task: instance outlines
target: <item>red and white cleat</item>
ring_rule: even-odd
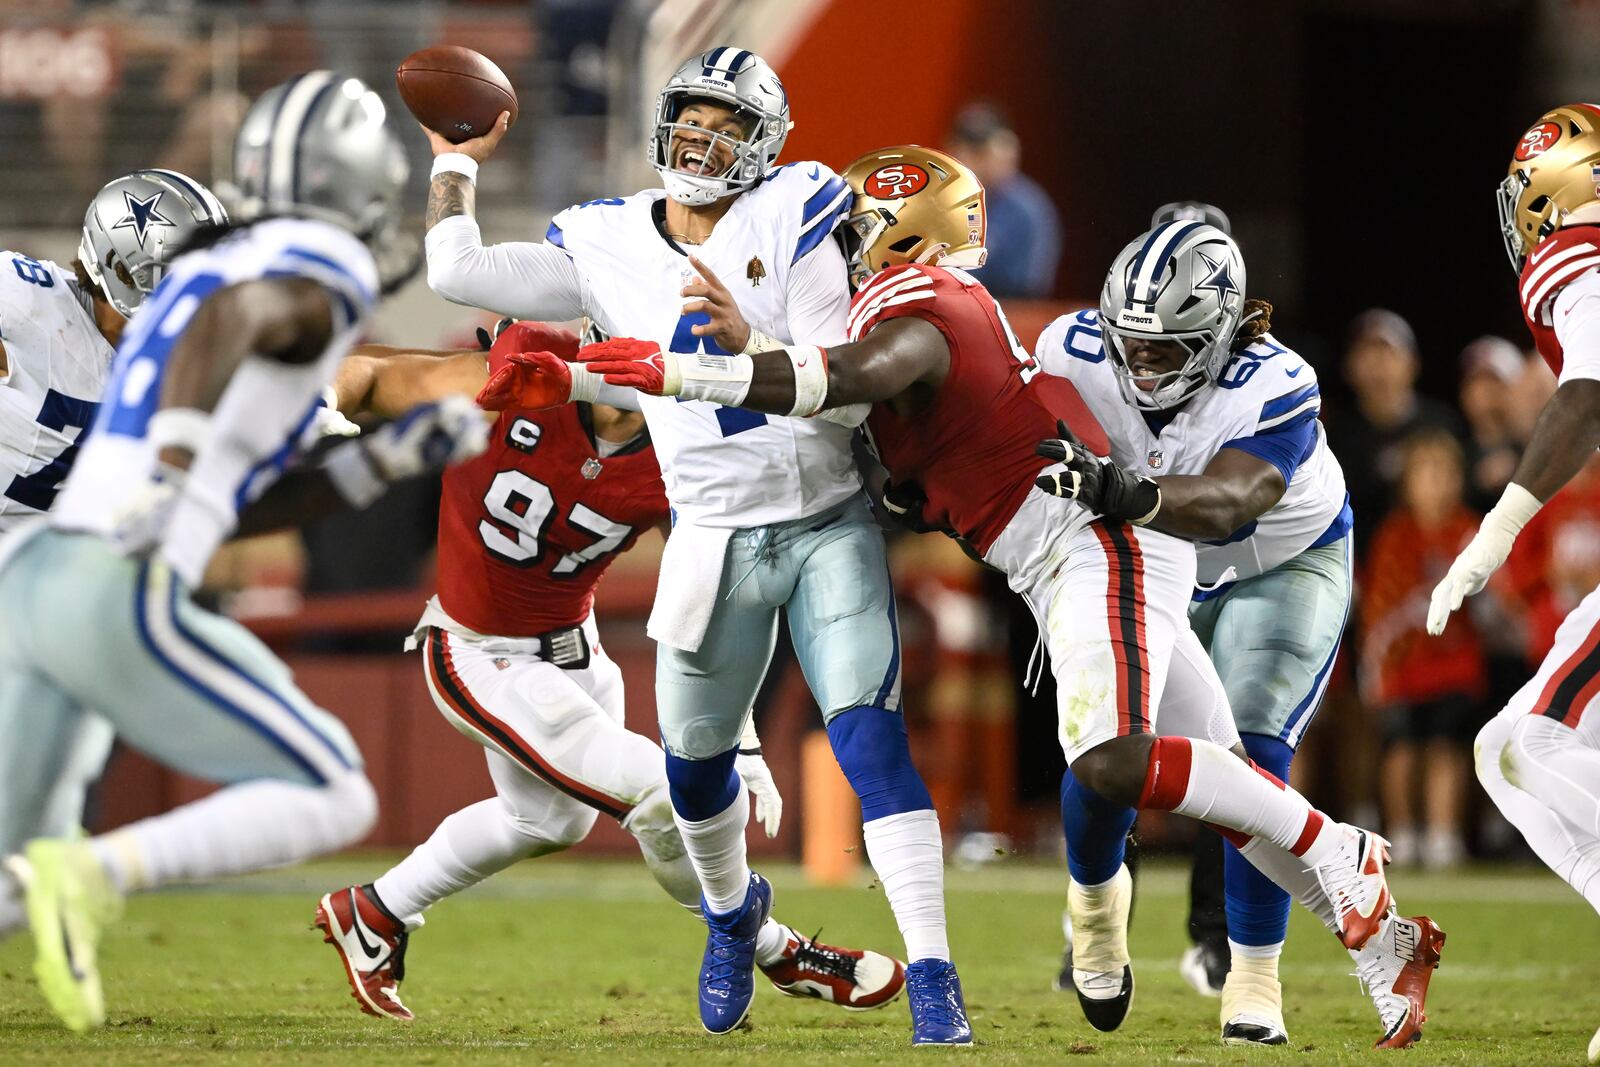
[[[1373,1046],[1380,1049],[1407,1048],[1422,1038],[1427,991],[1433,972],[1438,966],[1446,934],[1426,916],[1411,918],[1391,916],[1378,935],[1370,940],[1356,956],[1357,976],[1374,1002],[1386,1032]]]
[[[403,923],[391,914],[368,885],[348,887],[323,896],[316,909],[314,925],[324,932],[326,942],[333,945],[339,954],[354,997],[364,1012],[370,1015],[410,1022],[415,1016],[398,998],[398,984],[404,979],[404,959],[409,935]]]
[[[817,998],[857,1012],[883,1007],[898,997],[905,985],[905,966],[901,961],[878,952],[840,948],[805,938],[792,930],[783,957],[773,964],[760,966],[763,972],[781,992],[791,996]]]
[[[1340,829],[1344,837],[1335,853],[1315,868],[1315,874],[1334,907],[1340,927],[1338,936],[1348,950],[1359,950],[1378,932],[1392,906],[1392,899],[1383,868],[1388,861],[1388,843],[1382,837],[1354,826],[1342,825]]]

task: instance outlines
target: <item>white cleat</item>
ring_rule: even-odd
[[[1132,900],[1132,877],[1124,865],[1109,883],[1092,891],[1073,881],[1069,884],[1068,903],[1074,935],[1072,950],[1072,983],[1085,1016],[1092,1026],[1103,1032],[1114,1031],[1121,1025],[1132,1005],[1134,983],[1127,943],[1127,929]]]
[[[1267,976],[1235,969],[1229,972],[1223,985],[1221,1010],[1223,1043],[1231,1045],[1282,1045],[1287,1043],[1288,1037],[1282,1011],[1282,991],[1280,982]]]
[[[1386,882],[1384,867],[1388,860],[1387,842],[1380,836],[1354,826],[1341,824],[1339,828],[1343,838],[1338,849],[1326,861],[1314,868],[1315,875],[1334,908],[1340,929],[1337,935],[1348,950],[1358,950],[1379,931],[1392,905],[1392,899]]]
[[[1587,1052],[1588,1057],[1588,1061],[1591,1065],[1596,1064],[1600,1064],[1600,1029],[1598,1029],[1589,1044]]]
[[[1408,918],[1390,915],[1380,931],[1355,956],[1358,977],[1377,1009],[1385,1033],[1373,1046],[1382,1049],[1406,1048],[1421,1039],[1429,981],[1439,962],[1445,935],[1427,916]]]

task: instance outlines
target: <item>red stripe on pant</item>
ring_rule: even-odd
[[[1149,683],[1145,644],[1143,558],[1136,539],[1127,525],[1098,520],[1091,525],[1106,554],[1108,573],[1106,600],[1108,632],[1117,664],[1118,736],[1149,732]]]
[[[1585,707],[1600,694],[1600,625],[1596,625],[1578,649],[1564,660],[1543,688],[1533,706],[1532,713],[1552,718],[1570,727],[1577,727]]]
[[[455,671],[446,631],[431,627],[426,640],[425,663],[435,688],[457,714],[470,723],[500,751],[561,792],[618,820],[623,818],[633,809],[631,805],[565,775],[548,762],[511,727],[476,700]]]

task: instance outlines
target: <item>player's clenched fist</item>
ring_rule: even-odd
[[[1058,420],[1057,427],[1060,438],[1040,440],[1035,450],[1039,456],[1067,465],[1065,471],[1039,477],[1036,486],[1054,495],[1075,500],[1104,517],[1143,525],[1152,520],[1161,507],[1160,489],[1153,480],[1136,475],[1117,466],[1108,458],[1095,456],[1079,441],[1064,421]]]
[[[494,371],[476,397],[478,405],[485,410],[539,410],[558,406],[575,399],[593,399],[574,395],[574,377],[567,361],[551,352],[514,352],[508,355],[500,367]]]

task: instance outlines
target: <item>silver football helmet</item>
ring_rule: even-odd
[[[387,121],[383,100],[359,79],[324,70],[308,72],[266,91],[251,105],[235,138],[233,191],[238,200],[234,215],[245,221],[271,215],[292,215],[319,219],[346,228],[369,246],[385,284],[414,264],[414,243],[399,232],[400,204],[410,168],[398,136]]]
[[[176,171],[147,168],[111,181],[96,194],[86,211],[78,255],[87,273],[118,313],[129,318],[161,279],[178,249],[201,227],[227,224],[227,215],[220,201],[208,188]]]
[[[792,126],[786,92],[775,72],[762,58],[748,50],[727,46],[714,48],[682,64],[657,96],[653,132],[648,155],[651,166],[659,172],[672,199],[689,206],[702,206],[753,187],[771,170]],[[677,167],[672,144],[681,131],[708,132],[695,125],[677,122],[685,103],[700,97],[734,108],[742,124],[739,138],[715,132],[699,163]],[[708,171],[715,146],[726,151],[732,162],[717,174]]]
[[[1246,277],[1242,256],[1236,243],[1220,229],[1200,221],[1176,220],[1159,224],[1126,246],[1113,262],[1100,296],[1099,313],[1111,360],[1125,401],[1145,410],[1164,410],[1180,405],[1205,386],[1215,382],[1229,356],[1233,339],[1241,323]],[[1184,364],[1175,370],[1153,375],[1136,372],[1129,367],[1126,346],[1131,339],[1178,342],[1188,352]],[[1139,382],[1154,384],[1142,389]]]

